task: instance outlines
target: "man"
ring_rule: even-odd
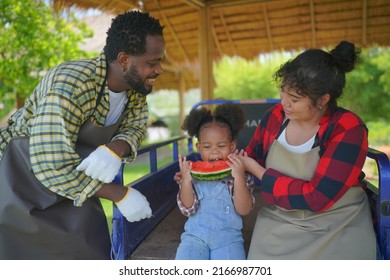
[[[157,20],[144,13],[133,11],[122,14],[113,19],[108,31],[104,51],[97,58],[66,62],[53,68],[46,74],[25,103],[10,119],[7,126],[0,131],[0,259],[109,259],[111,245],[105,216],[98,198],[105,198],[115,202],[122,214],[131,222],[151,217],[151,210],[145,197],[138,191],[112,182],[123,161],[132,161],[145,134],[148,115],[146,97],[152,90],[155,79],[163,72],[161,64],[165,54],[165,44],[163,36],[163,28]]]

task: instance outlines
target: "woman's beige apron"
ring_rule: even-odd
[[[69,259],[110,259],[111,243],[105,214],[98,198],[92,197],[86,200],[81,207],[74,207],[73,201],[58,195],[44,187],[33,174],[30,162],[29,151],[29,137],[17,137],[12,139],[6,148],[0,162],[0,259],[58,259],[62,260]],[[81,128],[76,146],[76,150],[83,159],[98,146],[109,142],[117,129],[122,118],[120,118],[117,123],[106,127],[97,127],[88,119]]]
[[[359,187],[353,187],[329,209],[323,212],[313,212],[305,210],[289,210],[273,205],[265,205],[259,210],[254,229],[247,259],[299,259],[303,260],[312,259],[376,259],[376,240],[371,218],[368,200],[363,189]],[[311,179],[319,160],[319,147],[302,154],[292,152],[283,147],[278,141],[274,141],[270,148],[266,162],[266,168],[272,168],[290,176],[307,180]]]

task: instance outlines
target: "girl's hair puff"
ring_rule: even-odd
[[[245,114],[241,107],[236,104],[230,103],[225,103],[215,107],[214,111],[204,108],[195,109],[190,112],[183,122],[182,129],[188,133],[192,137],[196,137],[199,141],[199,135],[201,130],[204,125],[211,123],[217,123],[225,125],[229,128],[232,141],[237,139],[239,133],[244,126],[245,126],[246,118]]]

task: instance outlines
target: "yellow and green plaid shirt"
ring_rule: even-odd
[[[102,187],[103,183],[93,179],[75,169],[82,160],[75,151],[75,145],[81,125],[89,118],[98,126],[104,126],[109,109],[109,97],[107,85],[98,106],[96,107],[97,97],[104,83],[107,69],[105,56],[102,52],[98,58],[66,62],[53,68],[46,74],[25,103],[24,107],[18,110],[8,121],[8,125],[0,130],[0,160],[7,145],[12,137],[25,136],[30,137],[29,153],[34,174],[43,185],[55,193],[73,200],[76,206],[81,206],[84,201]],[[129,161],[134,160],[138,148],[145,134],[148,115],[146,97],[134,91],[127,91],[129,101],[125,111],[125,117],[121,123],[112,140],[123,139],[130,145],[132,152],[125,160]]]

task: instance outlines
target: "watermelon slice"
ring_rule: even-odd
[[[200,161],[192,162],[192,165],[191,174],[195,179],[202,180],[212,181],[213,180],[218,180],[231,175],[231,168],[227,163],[225,160],[219,160],[215,161]]]

